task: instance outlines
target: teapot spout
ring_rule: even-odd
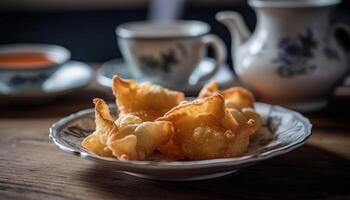
[[[239,13],[232,11],[221,11],[216,14],[216,19],[227,27],[230,33],[232,40],[232,46],[231,46],[233,55],[234,54],[236,54],[239,47],[249,38],[251,33],[244,22],[243,18],[242,17]]]

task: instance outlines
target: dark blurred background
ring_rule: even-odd
[[[224,39],[227,45],[230,44],[230,38],[226,28],[215,20],[215,13],[221,10],[232,10],[239,11],[245,19],[250,29],[255,27],[256,20],[254,12],[247,4],[246,0],[155,0],[151,1],[145,0],[58,0],[54,1],[50,0],[0,0],[0,21],[1,25],[0,40],[0,44],[17,43],[49,43],[61,45],[71,50],[74,60],[89,62],[102,62],[117,57],[121,56],[117,46],[114,30],[117,25],[129,21],[151,19],[163,19],[165,15],[172,15],[179,18],[201,20],[210,24],[212,28],[212,32],[218,35]],[[344,1],[337,7],[332,16],[331,22],[340,21],[350,24],[350,1]],[[175,7],[179,9],[172,9]]]

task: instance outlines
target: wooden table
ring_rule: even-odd
[[[307,114],[314,125],[312,137],[308,140],[307,144],[289,153],[241,170],[233,175],[210,180],[191,182],[170,182],[146,180],[134,177],[107,169],[95,164],[94,162],[73,156],[58,149],[48,137],[49,128],[53,122],[64,116],[82,109],[92,107],[92,98],[100,97],[113,102],[113,97],[108,89],[100,87],[93,82],[89,87],[73,94],[67,95],[45,105],[29,106],[0,106],[0,199],[129,199],[229,199],[240,198],[247,199],[251,198],[256,199],[350,199],[350,93],[348,88],[338,88],[336,98],[333,99],[329,108],[321,112]]]

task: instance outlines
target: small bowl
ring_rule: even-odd
[[[12,44],[10,45],[6,45],[0,46],[0,56],[15,54],[24,54],[28,53],[33,54],[41,54],[48,58],[51,62],[48,64],[35,65],[35,64],[26,67],[19,65],[11,64],[13,65],[1,65],[0,61],[0,91],[2,94],[11,93],[12,91],[25,90],[35,87],[41,87],[41,84],[57,70],[61,66],[65,63],[70,60],[71,56],[70,51],[63,47],[55,45],[43,44]]]

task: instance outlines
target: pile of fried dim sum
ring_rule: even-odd
[[[155,154],[160,155],[161,160],[198,160],[233,157],[239,156],[246,152],[251,138],[257,131],[261,125],[261,119],[259,115],[254,109],[254,99],[251,93],[242,87],[234,87],[220,91],[217,82],[210,82],[202,88],[197,99],[189,101],[185,100],[184,93],[177,91],[173,91],[151,83],[138,83],[133,80],[124,80],[116,75],[113,79],[113,92],[116,98],[116,102],[119,112],[118,116],[112,116],[108,106],[102,99],[94,99],[96,131],[84,139],[82,143],[84,148],[99,156],[115,157],[121,160],[153,160]]]

